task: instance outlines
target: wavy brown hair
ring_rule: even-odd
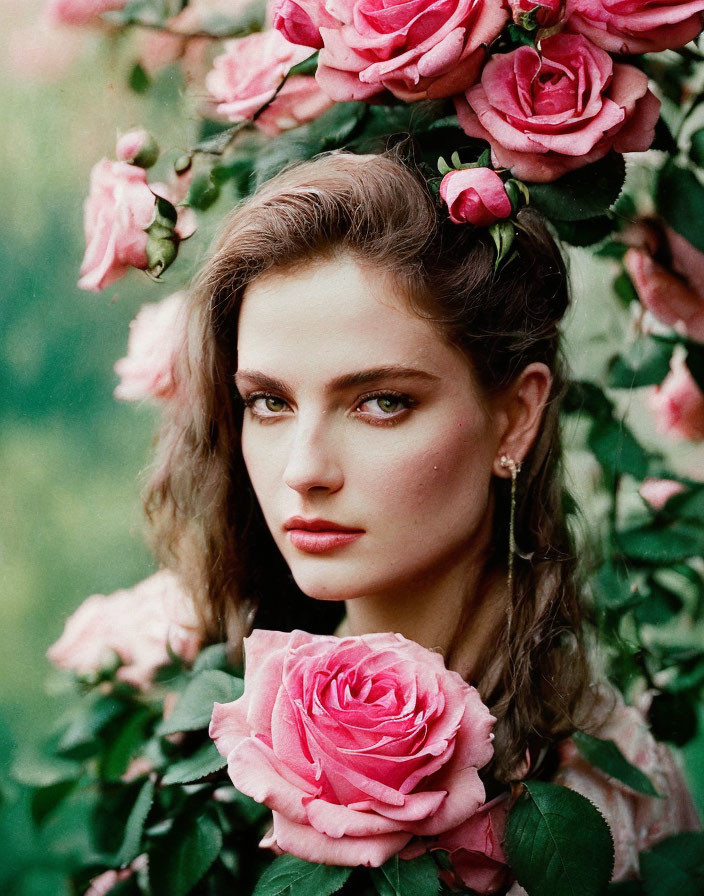
[[[531,361],[547,363],[553,374],[552,390],[539,433],[519,476],[516,521],[517,558],[510,629],[504,625],[505,650],[493,650],[476,685],[497,718],[494,773],[498,779],[508,779],[529,748],[534,757],[555,741],[571,733],[588,678],[573,549],[564,514],[558,410],[565,384],[557,327],[568,305],[567,275],[562,255],[539,216],[527,208],[519,212],[514,256],[494,271],[495,250],[487,229],[451,224],[419,172],[396,151],[372,157],[337,152],[291,167],[268,182],[227,217],[213,251],[192,287],[187,351],[180,361],[184,400],[172,404],[159,438],[157,458],[145,498],[152,543],[161,560],[178,573],[197,599],[213,638],[227,636],[235,644],[253,626],[333,631],[343,606],[310,600],[298,590],[269,533],[247,477],[240,446],[243,407],[234,385],[239,307],[247,285],[266,272],[345,253],[390,275],[415,312],[434,323],[449,342],[463,350],[488,396],[502,392]],[[494,553],[486,565],[487,576],[506,569],[510,483],[494,479]],[[457,648],[463,631],[460,625],[450,650]]]

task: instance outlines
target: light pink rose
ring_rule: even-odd
[[[416,0],[392,4],[379,0],[340,0],[334,4],[304,0],[289,1],[278,7],[275,26],[292,41],[312,41],[318,31],[320,37],[312,46],[322,46],[316,76],[323,90],[335,101],[366,100],[387,89],[405,102],[450,96],[463,90],[475,82],[486,55],[486,46],[498,36],[508,20],[508,11],[505,4],[491,0]]]
[[[275,99],[255,120],[255,126],[272,138],[285,131],[314,120],[335,103],[322,91],[314,77],[302,75],[294,75],[289,77]]]
[[[512,207],[501,178],[489,168],[481,167],[448,172],[443,178],[440,187],[440,195],[448,207],[451,220],[455,223],[470,223],[480,226],[486,226],[511,215]]]
[[[61,638],[47,650],[47,658],[57,666],[81,674],[95,673],[109,663],[114,653],[123,662],[117,671],[117,678],[141,689],[149,687],[157,668],[170,662],[167,646],[187,662],[193,662],[200,648],[203,636],[198,618],[191,601],[172,572],[164,569],[129,589],[120,590],[110,595],[93,595],[86,600],[67,621]]]
[[[213,67],[206,77],[206,86],[217,104],[217,113],[228,120],[235,122],[250,118],[262,107],[274,97],[277,89],[291,68],[311,55],[311,50],[290,43],[284,39],[278,31],[272,30],[256,33],[243,38],[227,41],[225,45],[225,52],[214,60]]]
[[[455,100],[460,125],[468,135],[486,140],[491,144],[493,166],[510,168],[515,177],[533,182],[547,182],[600,159],[612,149],[619,153],[646,150],[652,142],[661,104],[648,88],[648,77],[633,66],[614,63],[608,54],[579,35],[560,33],[542,41],[540,53],[532,47],[523,46],[507,54],[496,54],[486,63],[480,82]]]
[[[665,479],[660,479],[653,477],[648,477],[642,482],[639,492],[641,498],[655,510],[657,511],[663,508],[670,498],[685,491],[685,487],[682,483],[675,480]]]
[[[540,28],[548,28],[559,24],[565,16],[565,10],[566,0],[508,0],[514,22],[520,25],[527,14],[536,9],[535,20]]]
[[[704,0],[614,0],[568,0],[567,11],[569,30],[582,34],[596,44],[609,52],[637,54],[681,47],[697,36],[704,26]]]
[[[378,866],[405,847],[413,835],[437,835],[466,821],[483,803],[486,795],[477,771],[493,757],[491,730],[494,720],[475,689],[444,667],[442,657],[396,634],[377,634],[351,638],[318,637],[299,631],[288,633],[255,630],[246,641],[245,694],[232,704],[215,704],[210,732],[220,753],[227,757],[229,774],[236,788],[273,809],[273,831],[260,845],[274,847],[315,863]]]
[[[683,358],[676,355],[671,361],[670,370],[664,381],[650,392],[650,405],[655,415],[657,429],[663,434],[682,437],[692,440],[704,440],[704,396],[689,371]]]
[[[103,159],[93,167],[90,180],[90,191],[84,207],[84,225],[86,240],[86,249],[80,272],[79,288],[99,292],[126,274],[130,267],[145,269],[148,265],[146,250],[147,236],[145,229],[152,223],[156,198],[147,184],[145,169],[124,162]]]
[[[174,398],[178,391],[175,368],[177,358],[185,343],[187,318],[184,293],[176,293],[159,302],[144,305],[130,325],[127,356],[117,361],[113,368],[121,379],[114,391],[115,398],[126,401],[136,401],[146,399],[162,401]]]
[[[126,4],[127,0],[49,0],[46,9],[47,15],[53,20],[64,24],[77,25],[87,24],[93,21],[102,13],[122,9]]]
[[[704,254],[691,245],[686,239],[669,227],[645,221],[624,233],[624,241],[633,246],[624,255],[624,264],[642,304],[661,322],[678,329],[694,340],[704,342]],[[667,266],[654,258],[659,254],[670,258]]]

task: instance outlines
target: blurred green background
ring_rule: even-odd
[[[101,157],[113,155],[116,133],[146,122],[166,146],[186,143],[187,115],[168,114],[181,99],[181,78],[173,68],[163,69],[147,96],[139,96],[124,87],[133,60],[128,46],[110,44],[97,32],[85,32],[68,66],[62,46],[29,38],[27,29],[42,3],[15,4],[4,0],[0,4],[5,70],[1,88],[4,129],[0,173],[2,192],[0,263],[3,279],[0,319],[0,618],[4,649],[0,653],[0,743],[3,771],[7,772],[13,753],[36,742],[58,712],[62,698],[52,685],[44,650],[60,635],[64,619],[86,596],[132,585],[155,568],[141,540],[140,473],[148,463],[155,416],[150,407],[121,404],[113,399],[113,362],[125,353],[129,321],[144,301],[154,301],[180,288],[203,251],[224,205],[220,203],[159,287],[135,271],[99,296],[79,291],[75,286],[83,250],[82,207],[91,166]],[[608,354],[628,326],[628,315],[610,296],[611,271],[605,261],[598,268],[586,253],[576,252],[572,260],[576,307],[569,324],[570,359],[578,376],[597,377]],[[575,487],[582,498],[586,522],[599,508],[590,503],[593,484],[586,456],[575,450],[571,464]],[[700,809],[704,813],[704,740],[701,736],[684,751]],[[675,459],[680,470],[694,475],[704,467],[701,448],[677,445]],[[652,440],[639,396],[631,396],[631,422],[640,435]],[[52,54],[67,68],[59,77],[52,65]]]

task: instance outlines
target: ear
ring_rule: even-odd
[[[493,466],[494,475],[507,478],[511,475],[510,470],[501,464],[501,457],[505,456],[520,464],[528,453],[539,431],[544,409],[548,399],[552,383],[552,374],[547,365],[539,362],[528,364],[499,400],[501,408],[501,426],[499,434],[499,448]]]

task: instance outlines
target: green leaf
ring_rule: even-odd
[[[126,824],[124,838],[116,858],[116,864],[123,866],[133,861],[141,851],[142,837],[147,817],[154,800],[155,783],[149,778],[141,788]]]
[[[202,171],[195,176],[191,182],[185,204],[193,208],[203,211],[208,209],[218,199],[220,192],[220,187],[218,183],[214,182],[209,171]]]
[[[598,217],[591,218],[578,222],[554,220],[552,224],[561,240],[574,246],[587,247],[600,242],[610,235],[614,228],[614,223],[611,217],[603,215]]]
[[[162,782],[165,785],[190,783],[205,777],[223,768],[227,763],[227,759],[221,756],[212,740],[199,749],[190,757],[173,764],[164,775]]]
[[[610,880],[614,862],[614,848],[608,825],[597,809],[583,796],[567,788],[545,782],[531,781],[524,783],[525,790],[513,806],[507,822],[505,845],[511,866],[519,882],[531,896],[601,896]]]
[[[318,67],[318,53],[317,51],[301,62],[292,67],[289,72],[289,76],[294,75],[315,75]]]
[[[193,821],[182,819],[163,839],[150,855],[149,870],[150,885],[153,896],[186,896],[214,863],[222,849],[223,835],[220,827],[209,815],[202,815]]]
[[[643,338],[637,340],[619,355],[613,358],[609,366],[608,385],[612,388],[636,388],[660,384],[669,371],[670,361],[674,348],[671,344]]]
[[[496,248],[496,258],[494,264],[494,271],[496,271],[503,260],[509,252],[514,241],[516,233],[514,225],[509,221],[503,221],[494,223],[490,226],[489,231]]]
[[[704,228],[701,224],[704,220],[704,188],[692,171],[679,166],[670,158],[659,173],[656,190],[656,205],[659,213],[671,227],[698,249],[704,252]]]
[[[663,526],[651,525],[638,527],[617,533],[618,545],[625,555],[632,559],[646,562],[653,565],[666,565],[679,562],[698,555],[704,548],[704,534],[700,527],[681,525],[675,526]]]
[[[548,219],[556,221],[581,221],[602,216],[617,201],[625,180],[625,161],[622,155],[612,152],[598,162],[569,173],[550,183],[530,184],[531,205],[543,213]]]
[[[646,451],[638,442],[629,428],[620,421],[611,418],[605,421],[596,421],[590,431],[588,438],[589,445],[604,470],[612,475],[618,473],[629,473],[641,481],[647,475],[649,459]]]
[[[689,154],[692,161],[700,168],[704,168],[704,127],[692,134]]]
[[[61,738],[58,745],[59,752],[73,757],[81,758],[92,753],[97,737],[103,728],[126,711],[129,707],[121,700],[111,696],[102,696],[92,701],[84,701],[79,708],[79,713],[74,719]]]
[[[704,891],[704,832],[686,832],[678,834],[659,843],[649,851],[640,854],[640,870],[646,896],[700,896]]]
[[[279,857],[271,864],[257,882],[253,896],[314,896],[330,896],[340,890],[352,872],[352,868],[310,863],[291,855],[287,854]]]
[[[581,731],[573,733],[573,739],[580,753],[592,764],[611,777],[615,778],[625,784],[633,790],[648,796],[657,797],[661,796],[655,788],[649,778],[639,769],[627,760],[613,740],[606,740],[598,738]]]
[[[701,391],[704,392],[704,345],[690,341],[687,344],[687,353],[685,361],[688,369]]]
[[[100,770],[102,777],[109,781],[118,781],[126,770],[130,760],[145,741],[147,728],[151,722],[153,717],[149,709],[143,707],[138,709],[123,720],[118,728],[111,727],[107,741],[107,746],[100,760]]]
[[[227,645],[224,643],[217,643],[209,646],[200,651],[193,664],[193,673],[198,673],[205,670],[214,669],[225,671],[228,665],[228,658]]]
[[[40,788],[34,791],[31,798],[31,810],[32,818],[37,826],[41,826],[45,820],[69,795],[77,785],[77,780],[64,780],[45,787]]]
[[[133,65],[128,77],[128,84],[131,90],[139,94],[143,94],[150,88],[151,81],[148,74],[141,64],[138,62]]]
[[[380,896],[406,896],[411,893],[415,896],[434,896],[438,893],[440,886],[437,866],[430,855],[426,854],[415,859],[409,860],[404,860],[395,855],[378,869],[372,869],[371,874]]]
[[[664,740],[681,747],[688,743],[696,735],[698,724],[697,713],[693,703],[693,698],[685,694],[659,693],[653,699],[648,713],[648,717],[654,737],[659,740]]]
[[[644,891],[640,881],[621,881],[610,884],[607,890],[607,896],[644,896]]]
[[[199,674],[189,683],[171,715],[158,726],[157,733],[163,735],[184,731],[197,730],[209,726],[214,702],[225,703],[238,699],[243,694],[244,684],[242,680],[219,670],[205,670]]]

